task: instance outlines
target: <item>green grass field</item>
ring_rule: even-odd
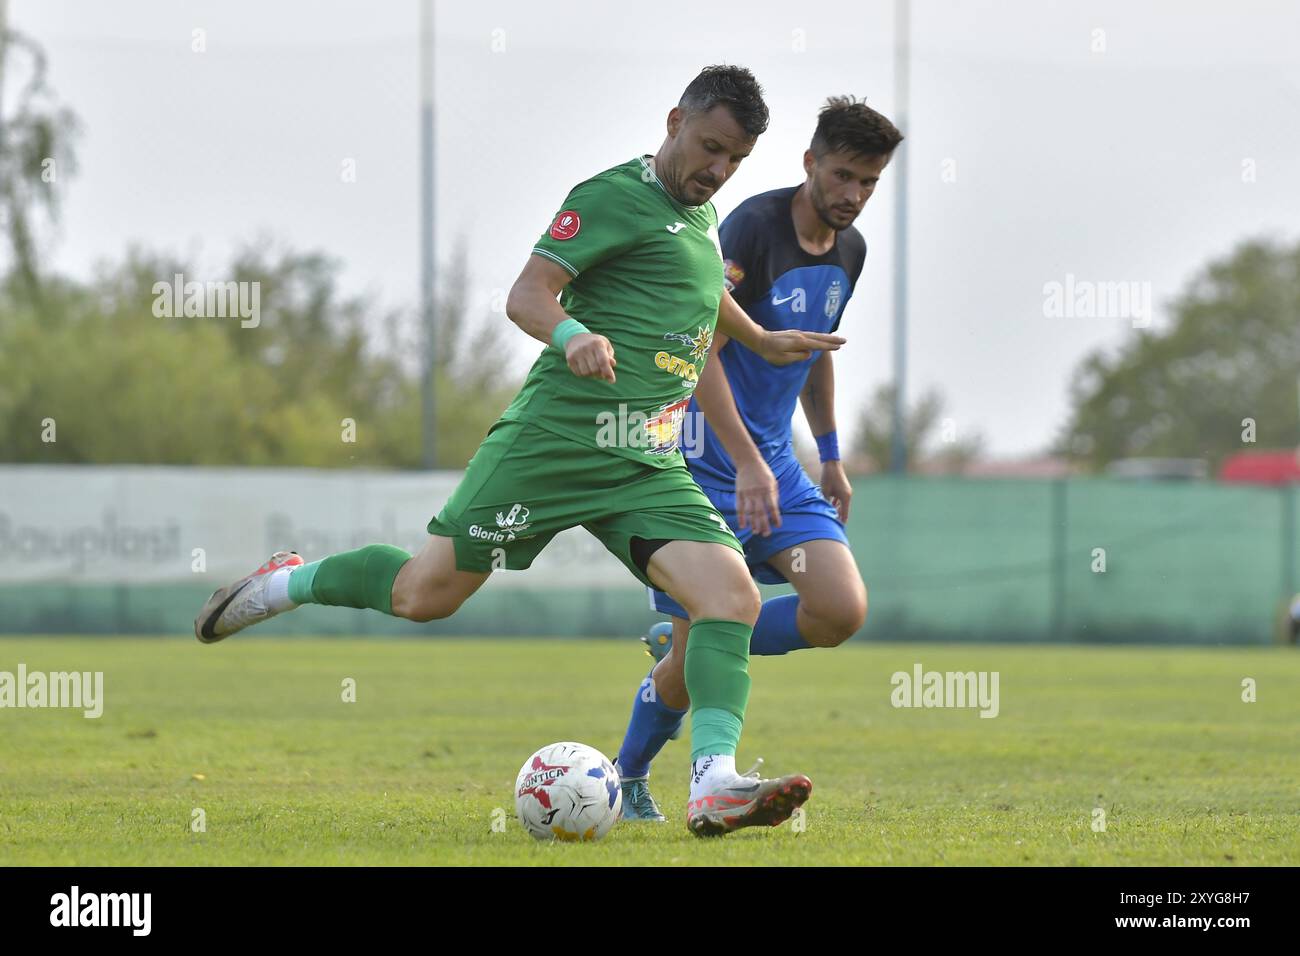
[[[105,711],[97,721],[68,710],[0,709],[0,865],[669,864],[1227,865],[1300,863],[1300,653],[1282,648],[1214,650],[870,644],[752,661],[753,688],[739,768],[762,755],[769,773],[806,772],[816,784],[801,833],[784,826],[701,842],[683,824],[689,749],[686,739],[669,743],[656,767],[656,792],[670,819],[663,825],[621,823],[599,844],[536,844],[513,819],[512,783],[522,760],[543,743],[574,738],[615,755],[646,658],[633,641],[259,639],[245,635],[214,647],[167,639],[0,638],[0,671],[104,671]],[[1001,714],[984,720],[973,710],[897,709],[890,705],[890,675],[919,661],[928,670],[998,670]],[[1258,702],[1242,702],[1242,679],[1257,681]],[[343,679],[356,680],[356,703],[342,702]],[[1094,807],[1105,810],[1105,832],[1092,830]],[[192,832],[194,810],[205,813],[206,832]]]

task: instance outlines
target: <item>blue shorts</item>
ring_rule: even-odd
[[[751,575],[758,583],[771,584],[787,583],[787,578],[767,561],[772,556],[798,544],[812,540],[835,540],[848,546],[848,539],[835,507],[826,500],[818,486],[810,479],[796,459],[791,458],[786,461],[770,463],[778,483],[781,527],[773,528],[768,538],[755,534],[752,527],[739,528],[734,490],[724,491],[708,487],[702,489],[712,503],[721,513],[741,543]],[[690,618],[684,608],[665,592],[648,587],[651,609],[677,617]]]

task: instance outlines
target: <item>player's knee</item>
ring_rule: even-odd
[[[752,626],[757,620],[761,607],[761,596],[753,581],[747,574],[726,586],[712,591],[698,600],[692,614],[692,619],[711,618],[744,622]]]
[[[427,623],[448,616],[437,603],[423,599],[401,595],[395,591],[393,595],[392,608],[394,616],[418,623]]]
[[[451,616],[460,605],[452,606],[435,602],[415,602],[404,606],[400,611],[395,603],[394,608],[394,615],[418,623],[427,623]]]
[[[399,577],[392,591],[392,615],[418,623],[426,623],[452,616],[462,603],[448,589],[439,587],[437,581],[408,579],[404,581]]]
[[[863,628],[867,614],[868,600],[865,585],[836,596],[835,600],[822,602],[802,602],[805,612],[814,624],[816,633],[805,637],[815,646],[832,647],[842,644]]]
[[[747,587],[738,595],[741,605],[740,609],[745,615],[743,619],[751,624],[756,623],[762,607],[762,596],[752,578],[746,577]]]

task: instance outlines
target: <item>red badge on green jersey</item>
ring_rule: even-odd
[[[567,210],[559,213],[550,228],[549,233],[554,240],[569,240],[578,234],[581,224],[581,219],[576,211]]]

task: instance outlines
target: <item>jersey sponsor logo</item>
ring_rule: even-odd
[[[826,293],[825,310],[825,314],[827,318],[833,321],[838,313],[841,303],[842,290],[840,280],[833,280]]]
[[[505,540],[513,540],[529,527],[528,520],[531,510],[517,502],[507,513],[497,512],[495,518],[498,528],[505,529],[507,536]]]
[[[681,434],[681,428],[689,402],[688,398],[662,406],[646,420],[644,427],[649,443],[644,452],[648,455],[662,456],[670,454],[678,450]]]
[[[791,294],[783,298],[778,298],[777,290],[773,290],[771,304],[775,307],[791,302],[791,311],[801,313],[806,311],[806,291],[801,287],[794,290]]]
[[[713,329],[706,327],[697,327],[698,331],[695,336],[684,333],[665,333],[664,339],[690,346],[692,359],[699,361],[705,358],[711,346],[713,335]]]
[[[634,449],[643,454],[661,456],[680,450],[684,457],[696,458],[703,454],[704,419],[701,411],[688,412],[689,397],[664,404],[649,410],[629,409],[626,403],[619,403],[617,411],[603,410],[595,416],[597,447],[606,448],[613,447]]]
[[[734,291],[736,287],[740,285],[744,278],[745,273],[741,265],[733,260],[728,259],[724,261],[724,286],[728,292]]]
[[[711,328],[700,326],[695,336],[684,333],[664,333],[664,339],[690,346],[692,362],[663,350],[655,354],[655,364],[659,368],[683,378],[683,387],[693,387],[698,380],[698,367],[696,363],[704,360],[711,346],[713,332]]]
[[[676,221],[671,225],[665,226],[666,230],[675,235],[685,228],[686,228],[686,224]]]
[[[658,351],[655,356],[655,363],[658,368],[679,376],[685,380],[683,384],[696,382],[698,378],[698,370],[696,365],[680,357],[665,351]]]
[[[550,228],[549,235],[554,239],[560,241],[571,239],[578,234],[581,226],[580,215],[575,211],[568,210],[558,213]]]

